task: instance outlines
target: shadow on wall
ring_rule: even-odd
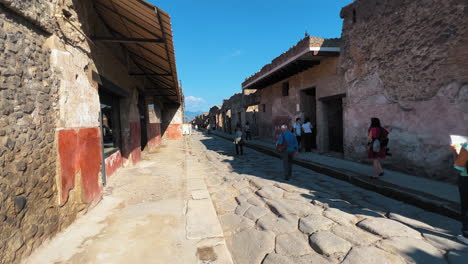
[[[459,222],[449,218],[422,210],[415,207],[360,188],[347,183],[298,166],[293,165],[293,175],[290,181],[284,181],[282,175],[282,163],[278,158],[272,157],[250,149],[246,148],[243,156],[235,156],[235,148],[232,142],[214,137],[206,136],[201,141],[209,151],[213,151],[225,157],[223,162],[229,164],[233,172],[251,177],[272,180],[279,186],[284,183],[300,188],[310,190],[299,195],[314,204],[321,205],[326,209],[333,208],[345,213],[359,215],[361,219],[370,217],[385,218],[392,218],[399,217],[402,222],[426,236],[432,237],[432,241],[450,240],[446,243],[454,243],[454,235],[458,234],[461,227]],[[392,248],[392,243],[403,246],[406,242],[406,247],[397,252],[401,256],[416,263],[446,263],[445,257],[441,254],[435,254],[431,251],[424,251],[424,246],[421,248],[416,245],[408,244],[410,240],[395,237],[388,239],[382,239],[379,243],[388,248]],[[281,210],[276,210],[274,206],[269,206],[273,213],[281,218]],[[283,199],[287,203],[293,203],[293,200]],[[421,240],[416,240],[426,243]]]
[[[165,104],[162,113],[163,118],[161,128],[162,136],[170,140],[178,140],[182,138],[182,130],[183,118],[181,106],[178,104]]]

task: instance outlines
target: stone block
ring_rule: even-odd
[[[392,220],[384,218],[372,218],[370,219],[366,219],[360,222],[358,226],[367,231],[375,234],[385,238],[396,237],[409,237],[419,239],[423,238],[419,232],[399,222]]]
[[[325,255],[329,256],[334,254],[338,254],[342,255],[347,253],[351,248],[352,244],[330,232],[326,231],[320,231],[311,235],[309,239],[311,246],[318,252]]]

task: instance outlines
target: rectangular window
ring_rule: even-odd
[[[101,113],[102,131],[103,139],[104,153],[105,157],[110,155],[119,150],[120,144],[120,102],[119,97],[106,92],[99,88],[99,94],[101,109]]]
[[[284,82],[282,85],[282,96],[289,96],[289,82]]]

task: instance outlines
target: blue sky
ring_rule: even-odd
[[[341,33],[342,21],[339,15],[341,8],[354,1],[350,0],[207,0],[148,0],[171,15],[173,28],[177,67],[179,78],[182,82],[184,93],[186,97],[186,111],[208,111],[211,106],[222,104],[222,100],[228,98],[235,93],[241,92],[241,84],[244,79],[258,71],[262,66],[268,63],[302,39],[306,31],[313,36],[327,38],[340,37]]]

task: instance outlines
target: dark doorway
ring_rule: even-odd
[[[326,116],[328,123],[328,143],[330,151],[344,153],[343,142],[343,114],[342,97],[338,97],[340,98],[335,98],[323,101],[326,106]]]
[[[301,90],[301,103],[300,108],[303,114],[303,119],[301,120],[303,123],[306,118],[309,118],[311,122],[313,127],[312,134],[312,140],[311,145],[313,149],[317,149],[316,135],[317,137],[317,121],[316,114],[317,110],[316,95],[316,89],[315,87],[307,89]]]
[[[140,118],[141,138],[141,150],[144,150],[148,142],[147,128],[148,112],[147,106],[144,95],[139,94],[138,101],[138,107]]]
[[[114,153],[119,150],[120,146],[121,133],[120,128],[120,101],[119,97],[102,89],[101,85],[99,88],[99,95],[101,111],[101,121],[103,142],[103,146],[104,158],[108,157]]]

